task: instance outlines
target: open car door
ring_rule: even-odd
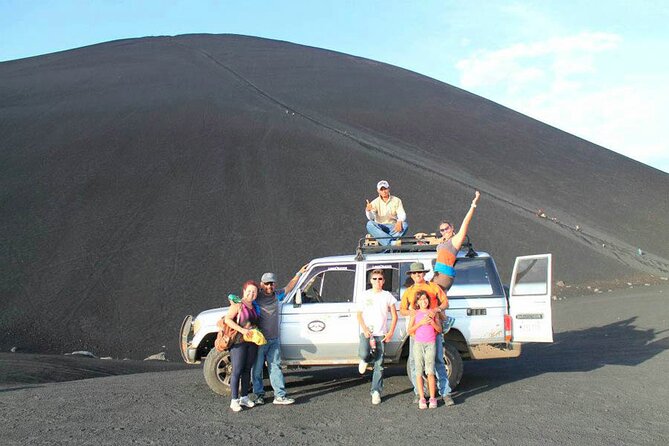
[[[542,254],[540,255],[522,256],[516,258],[511,281],[509,302],[512,321],[512,341],[517,342],[553,342],[551,305],[552,287],[552,259],[551,254]]]

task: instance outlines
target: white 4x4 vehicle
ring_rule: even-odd
[[[356,304],[364,290],[369,287],[369,275],[372,270],[382,269],[386,278],[384,287],[399,300],[410,281],[406,273],[411,263],[420,261],[431,271],[425,275],[430,280],[436,256],[436,245],[402,245],[392,247],[392,252],[369,253],[380,249],[376,247],[365,248],[361,242],[356,255],[326,257],[312,260],[292,291],[282,301],[280,328],[282,361],[286,366],[313,366],[358,364],[359,329],[356,314]],[[470,244],[459,252],[455,266],[456,279],[448,294],[449,306],[445,313],[455,318],[455,324],[445,336],[443,349],[452,389],[458,385],[463,373],[463,359],[516,358],[521,352],[521,342],[552,342],[551,292],[552,276],[551,254],[517,257],[508,293],[502,284],[493,258],[488,253],[472,251]],[[180,347],[184,361],[191,364],[204,361],[205,380],[214,392],[222,395],[228,393],[231,367],[228,351],[218,352],[213,346],[218,330],[217,323],[227,312],[227,307],[203,311],[194,319],[188,315],[181,326]],[[393,338],[385,347],[386,363],[396,363],[408,357],[407,318],[400,316]]]

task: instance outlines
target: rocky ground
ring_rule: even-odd
[[[411,391],[402,366],[388,367],[382,405],[373,408],[369,395],[369,376],[360,376],[354,367],[289,370],[286,375],[289,393],[298,400],[294,406],[266,405],[232,414],[226,399],[212,393],[205,384],[199,367],[156,372],[155,367],[181,368],[181,364],[96,360],[76,357],[67,365],[61,356],[0,355],[0,377],[6,381],[0,391],[0,419],[4,445],[52,444],[277,444],[401,444],[442,441],[452,444],[668,444],[669,388],[666,384],[666,371],[669,367],[669,311],[667,305],[669,286],[660,285],[613,291],[594,295],[571,297],[554,302],[555,343],[527,345],[520,359],[468,362],[455,398],[457,406],[419,412],[411,403]],[[68,368],[69,379],[79,372],[81,378],[143,371],[148,373],[51,383],[65,372],[54,373],[54,366]]]

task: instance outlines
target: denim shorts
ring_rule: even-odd
[[[428,375],[435,375],[435,369],[436,343],[432,342],[427,343],[421,342],[414,342],[413,352],[414,362],[415,362],[416,376],[425,374]]]

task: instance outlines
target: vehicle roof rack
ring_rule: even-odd
[[[417,252],[432,251],[436,251],[437,246],[440,242],[441,236],[434,233],[417,233],[413,236],[393,237],[391,236],[374,238],[369,234],[359,239],[357,247],[355,260],[360,261],[364,259],[364,254],[375,253]],[[474,257],[478,256],[471,243],[468,234],[460,250],[468,249],[466,257]],[[377,240],[392,240],[391,245],[381,245]]]

